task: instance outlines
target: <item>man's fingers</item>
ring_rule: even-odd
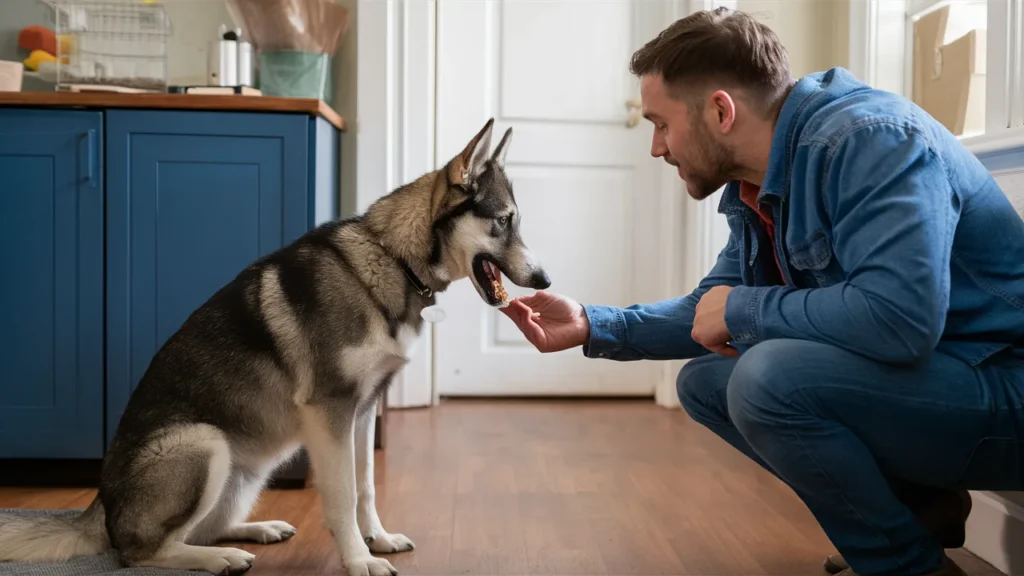
[[[531,313],[530,309],[522,304],[515,301],[513,301],[507,306],[499,310],[508,317],[522,329],[524,322],[529,318]]]
[[[543,327],[528,313],[523,316],[522,322],[518,326],[528,341],[532,343],[537,349],[542,351],[542,344],[546,339],[546,333]]]
[[[516,299],[518,301],[531,308],[550,300],[550,297],[544,291],[537,291],[532,294],[525,295]]]
[[[702,332],[695,326],[691,331],[691,338],[694,342],[703,346],[708,350],[714,353],[729,357],[735,357],[739,355],[738,351],[734,348],[724,343],[714,343],[706,341]]]
[[[533,311],[521,301],[515,300],[510,301],[508,306],[502,308],[502,310],[520,317],[527,317]]]
[[[724,344],[708,347],[708,349],[714,353],[719,354],[723,356],[730,357],[735,357],[739,355],[739,351],[728,345]]]
[[[540,349],[541,344],[546,338],[546,334],[544,330],[537,321],[541,315],[533,312],[528,306],[517,300],[512,300],[509,305],[500,310],[513,321],[528,340],[536,347]]]
[[[534,304],[532,301],[527,299],[529,296],[524,296],[511,301],[510,304],[516,304],[525,308],[531,311]]]

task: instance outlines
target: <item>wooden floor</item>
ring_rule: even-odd
[[[436,409],[389,412],[387,449],[377,453],[377,496],[384,527],[408,535],[418,546],[413,552],[387,556],[403,575],[587,575],[822,576],[821,560],[834,550],[805,507],[787,488],[678,411],[665,410],[646,403],[606,402],[449,402]],[[313,490],[267,492],[252,517],[287,521],[298,528],[298,535],[284,543],[266,546],[241,545],[258,556],[250,575],[298,576],[344,573],[327,530],[323,527],[319,499]],[[84,508],[95,493],[91,490],[0,488],[0,507]],[[998,571],[960,550],[953,556],[971,576],[997,576]]]

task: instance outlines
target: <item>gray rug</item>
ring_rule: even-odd
[[[124,568],[112,551],[102,555],[78,557],[62,563],[18,563],[0,562],[0,575],[21,576],[173,576],[208,576],[209,572],[148,568]],[[25,516],[47,515],[60,516],[80,514],[82,510],[46,510],[0,509],[0,513]]]

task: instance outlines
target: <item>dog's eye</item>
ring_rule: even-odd
[[[504,226],[508,224],[509,218],[508,216],[503,216],[498,219],[499,225]]]

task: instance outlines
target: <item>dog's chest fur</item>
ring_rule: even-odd
[[[345,347],[341,352],[340,362],[346,374],[357,385],[357,396],[361,401],[383,392],[383,388],[389,384],[392,376],[408,363],[419,341],[419,332],[416,326],[422,321],[417,318],[414,325],[404,321],[399,326],[395,336],[391,336],[386,328],[373,330],[366,340],[358,345]]]

